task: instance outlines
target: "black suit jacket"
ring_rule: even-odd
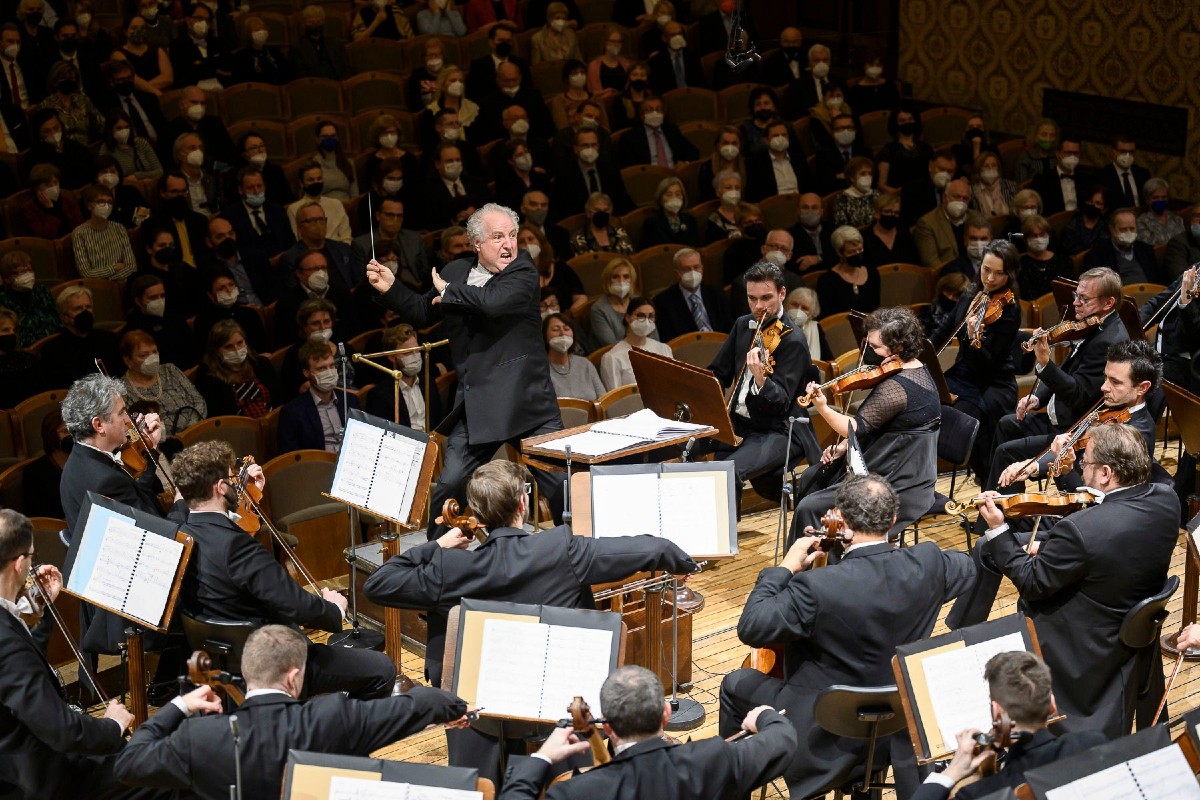
[[[59,680],[30,635],[18,620],[5,610],[0,615],[0,754],[0,794],[6,797],[75,798],[85,785],[98,793],[97,772],[105,770],[100,758],[86,758],[116,753],[125,743],[118,725],[110,721],[75,712],[68,706]],[[43,625],[51,625],[48,613]]]
[[[324,450],[325,446],[325,439],[321,421],[310,393],[304,392],[286,403],[280,411],[278,434],[278,454],[304,449]],[[335,404],[338,416],[344,427],[345,421],[343,414],[343,396],[351,409],[358,410],[359,406],[357,396],[334,390]]]
[[[644,124],[639,121],[620,138],[619,145],[619,159],[622,167],[653,163],[653,155],[651,151]],[[665,122],[660,126],[675,163],[695,161],[699,156],[697,148],[685,137],[674,123]]]
[[[572,160],[559,166],[555,174],[551,206],[551,210],[555,221],[583,212],[587,200],[591,193],[585,177],[576,160]],[[613,204],[613,211],[617,216],[631,212],[635,206],[627,192],[619,171],[613,163],[602,157],[592,165],[596,169],[601,191],[609,196]]]
[[[784,774],[793,797],[806,797],[838,782],[860,764],[866,748],[865,740],[845,740],[820,730],[813,719],[813,704],[818,694],[830,685],[876,686],[894,683],[890,660],[897,646],[930,636],[942,605],[970,588],[976,570],[968,553],[940,550],[929,541],[897,550],[885,541],[849,550],[837,565],[795,574],[783,567],[764,568],[746,602],[737,628],[740,640],[753,648],[783,642],[785,678],[779,682],[775,707],[786,708],[789,721],[807,738],[806,758],[795,758]],[[846,592],[846,586],[872,587],[870,592]]]
[[[771,161],[773,156],[769,150],[763,150],[750,154],[746,159],[746,180],[743,194],[745,199],[751,202],[759,202],[766,198],[780,193]],[[808,191],[812,184],[807,165],[807,159],[798,147],[793,147],[788,152],[788,157],[796,176],[799,192]]]
[[[419,296],[398,281],[379,300],[416,328],[425,328],[442,319],[458,378],[458,391],[451,410],[441,428],[447,433],[465,413],[470,444],[505,442],[550,423],[561,424],[556,398],[550,379],[541,333],[537,271],[526,251],[520,251],[515,260],[481,287],[467,286],[466,279],[476,260],[472,257],[456,259],[439,272],[448,283],[439,305],[432,304],[436,291]]]
[[[812,172],[813,176],[814,190],[823,196],[848,187],[850,181],[845,177],[837,177],[844,174],[846,162],[840,147],[827,145],[819,149],[815,155]],[[872,157],[870,150],[860,143],[857,137],[850,147],[851,158],[858,157]]]
[[[185,134],[194,134],[200,137],[204,146],[205,161],[203,165],[204,170],[210,174],[217,173],[234,163],[239,157],[239,153],[224,123],[216,116],[206,115],[195,125],[187,118],[181,115],[161,128],[158,145],[160,159],[166,168],[171,169],[176,163],[173,153],[174,142],[178,136]]]
[[[247,305],[237,305],[227,308],[218,306],[205,297],[193,320],[193,333],[196,352],[202,354],[207,350],[209,333],[216,322],[225,319],[231,319],[237,322],[244,332],[247,342],[252,349],[260,353],[269,353],[272,349],[269,336],[258,313]],[[294,329],[294,318],[297,305],[291,308],[292,328],[288,328],[290,334]],[[213,416],[219,415],[210,405],[209,414]],[[286,341],[294,339],[293,335]]]
[[[350,76],[345,53],[346,49],[345,42],[337,39],[322,37],[316,44],[306,35],[302,35],[290,45],[288,55],[294,74],[301,76],[323,77],[341,81]]]
[[[764,711],[758,719],[759,734],[731,743],[712,737],[675,746],[656,736],[637,743],[608,762],[570,780],[556,784],[544,795],[551,800],[610,798],[617,800],[689,800],[693,798],[731,799],[749,795],[755,787],[765,784],[779,775],[793,756],[797,743],[796,732],[783,716],[773,711]],[[530,757],[515,757],[510,760],[500,800],[536,800],[550,775],[550,766],[543,760]]]
[[[673,89],[680,88],[677,84],[671,51],[663,44],[660,49],[648,58],[650,87],[654,92],[660,96]],[[689,47],[682,50],[686,86],[703,88],[706,84],[700,59]]]
[[[471,61],[467,73],[465,95],[478,101],[484,98],[496,89],[496,66],[490,53]],[[523,87],[532,87],[534,84],[528,61],[519,56],[511,55],[506,60],[520,69]]]
[[[1062,180],[1056,168],[1048,172],[1043,172],[1033,178],[1031,188],[1038,192],[1042,200],[1044,217],[1066,210],[1062,190]],[[1075,186],[1077,203],[1085,203],[1087,190],[1095,184],[1095,180],[1083,167],[1077,167],[1072,176]]]
[[[655,297],[653,302],[656,313],[658,334],[662,342],[666,342],[682,334],[699,330],[680,285],[675,283]],[[733,323],[728,301],[723,291],[714,288],[703,283],[698,290],[713,330],[722,333],[728,333]]]
[[[1071,514],[1054,526],[1034,557],[1028,556],[1012,531],[1003,532],[985,544],[984,554],[1014,583],[1043,643],[1043,656],[1052,673],[1054,693],[1059,707],[1067,716],[1061,727],[1070,731],[1101,730],[1110,740],[1124,734],[1132,725],[1134,704],[1140,685],[1131,685],[1137,652],[1119,643],[1118,633],[1125,614],[1140,601],[1163,590],[1179,527],[1179,502],[1171,486],[1140,484],[1108,494],[1102,503]],[[1131,547],[1131,531],[1137,542]]]
[[[471,134],[473,140],[478,143],[484,143],[497,139],[503,140],[506,136],[501,120],[502,112],[510,106],[519,105],[527,112],[530,125],[529,136],[542,141],[549,139],[556,132],[550,113],[541,95],[531,82],[525,82],[515,96],[511,97],[499,90],[493,82],[492,87],[482,95],[479,104],[480,108],[476,122],[472,125]]]
[[[1099,397],[1109,348],[1113,343],[1129,340],[1128,332],[1118,314],[1114,310],[1060,367],[1052,359],[1041,372],[1039,385],[1035,392],[1040,408],[1044,408],[1052,395],[1055,400],[1055,412],[1061,431],[1065,429],[1086,413]]]
[[[208,254],[208,248],[205,241],[207,234],[207,218],[202,214],[189,210],[186,216],[181,220],[187,233],[188,241],[195,262],[191,267],[198,267]],[[176,251],[182,259],[183,249],[180,243],[179,233],[176,227],[176,222],[167,212],[162,212],[153,216],[152,220],[155,224],[164,228],[171,233]],[[206,286],[203,291],[208,291]]]
[[[460,204],[465,200],[477,207],[491,200],[491,192],[485,180],[474,175],[462,174],[459,179],[463,186],[465,197],[455,198],[437,173],[432,171],[425,180],[420,204],[415,207],[409,206],[416,213],[422,230],[434,231],[443,229],[451,225],[454,213],[466,207]]]
[[[906,229],[911,227],[918,219],[939,206],[941,193],[927,174],[921,175],[918,179],[907,182],[901,189],[901,226]]]
[[[204,56],[188,34],[182,32],[171,41],[167,50],[177,86],[195,85],[202,80],[215,78],[222,81],[223,85],[229,85],[232,81],[232,71],[229,54],[218,39],[211,35],[207,37],[207,56]]]
[[[435,539],[387,560],[364,584],[364,593],[371,601],[387,606],[429,611],[426,670],[431,683],[439,685],[448,611],[465,598],[540,604],[570,608],[593,608],[591,584],[620,580],[638,571],[659,569],[683,575],[697,570],[695,562],[670,541],[650,535],[596,539],[574,536],[566,525],[532,536],[517,528],[498,528],[474,551],[441,548]]]
[[[254,291],[263,305],[268,305],[275,300],[277,287],[279,283],[276,271],[271,267],[268,255],[260,250],[242,246],[239,239],[238,261],[245,271]],[[201,259],[200,276],[207,274],[207,270],[215,265],[227,266],[226,262],[218,258],[215,253],[210,253]]]
[[[1125,192],[1121,176],[1118,172],[1116,165],[1110,162],[1096,173],[1093,183],[1101,185],[1104,189],[1106,208],[1110,211],[1129,205],[1124,198]],[[1131,181],[1139,202],[1144,203],[1144,184],[1152,176],[1147,168],[1135,164],[1129,168]]]
[[[771,353],[776,367],[756,394],[753,390],[747,395],[746,403],[751,425],[755,430],[786,433],[788,428],[787,417],[798,410],[795,400],[804,381],[810,378],[812,363],[805,338],[784,318],[782,322],[783,332],[776,347]],[[729,336],[709,366],[723,387],[730,387],[741,372],[755,332],[750,326],[751,314],[735,319]],[[743,379],[753,380],[748,371]],[[801,429],[808,426],[794,426]]]
[[[830,268],[838,263],[839,258],[832,245],[831,236],[835,226],[828,223],[822,223],[817,238],[820,243],[820,250],[818,254],[817,243],[798,221],[788,231],[794,238],[793,260],[797,261],[805,256],[816,255],[821,258],[821,262],[805,271],[807,272]]]
[[[232,197],[238,198],[222,210],[221,216],[228,220],[234,229],[240,249],[244,252],[254,251],[268,259],[286,251],[296,243],[284,206],[268,200],[260,209],[266,224],[266,232],[260,235],[254,228],[249,211],[236,193]],[[275,297],[275,288],[265,286],[271,298]]]
[[[1146,282],[1164,284],[1169,283],[1159,266],[1153,248],[1140,240],[1134,242],[1132,251],[1133,257],[1131,262],[1120,255],[1112,239],[1106,238],[1097,241],[1085,256],[1083,266],[1084,271],[1095,267],[1110,267],[1119,273],[1123,285],[1128,285]]]
[[[44,345],[41,354],[43,363],[53,366],[51,376],[66,387],[74,381],[96,371],[94,360],[98,357],[110,371],[123,371],[123,365],[118,354],[118,337],[112,332],[98,328],[94,328],[86,337],[81,338],[63,329],[59,334]]]
[[[390,379],[378,380],[367,396],[365,412],[392,421],[394,416],[394,385]],[[429,401],[426,407],[426,430],[436,429],[445,415],[440,393],[436,386],[430,386]],[[411,419],[403,396],[400,397],[398,425],[411,426]],[[418,374],[416,383],[424,396],[423,372]]]
[[[283,772],[289,749],[365,757],[376,749],[420,731],[427,726],[456,719],[466,711],[465,703],[452,695],[429,687],[416,687],[408,693],[375,700],[353,700],[339,693],[326,694],[303,703],[287,695],[271,693],[250,698],[236,710],[241,730],[241,765],[243,793],[246,798],[273,798],[281,794]],[[139,727],[114,766],[117,777],[126,784],[179,790],[180,797],[207,800],[226,800],[236,771],[227,715],[187,717],[170,703]]]

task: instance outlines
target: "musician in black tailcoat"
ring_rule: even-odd
[[[261,626],[272,623],[306,626],[334,633],[341,632],[348,599],[327,588],[313,595],[292,579],[267,548],[237,526],[229,514],[238,508],[238,495],[231,481],[238,472],[233,450],[223,441],[205,441],[192,445],[180,453],[172,463],[178,487],[191,512],[183,530],[194,537],[193,551],[183,585],[181,607],[186,614],[207,619],[248,621]],[[361,699],[389,694],[395,680],[395,667],[388,655],[363,648],[344,648],[310,643],[304,670],[304,695],[343,691]],[[265,483],[260,465],[250,465],[246,478],[262,489]]]
[[[738,638],[751,647],[782,645],[784,678],[774,678],[752,669],[738,669],[723,678],[720,693],[720,735],[734,734],[749,711],[760,703],[787,709],[787,718],[798,732],[799,746],[784,775],[792,797],[807,797],[843,785],[857,773],[861,776],[867,741],[833,736],[818,727],[812,714],[816,697],[830,685],[877,686],[894,683],[890,660],[897,646],[930,636],[943,603],[965,591],[976,570],[968,554],[941,550],[930,541],[897,550],[886,541],[900,505],[896,492],[878,474],[852,478],[840,486],[835,497],[850,540],[840,563],[821,569],[808,569],[816,537],[804,536],[793,544],[779,567],[764,568],[747,600],[738,623]],[[899,796],[907,797],[916,786],[916,766],[907,732],[902,731],[880,744],[877,766],[885,764],[889,747]]]
[[[442,320],[458,378],[458,393],[440,431],[446,435],[443,468],[432,494],[433,508],[440,509],[447,498],[463,499],[463,488],[475,468],[491,459],[498,447],[506,442],[519,447],[520,439],[562,429],[541,333],[538,273],[526,251],[517,249],[518,216],[509,208],[487,203],[469,218],[466,226],[474,253],[432,272],[434,288],[422,296],[410,290],[386,267],[373,260],[367,266],[367,279],[381,295],[380,302],[418,330]],[[556,518],[561,514],[563,474],[533,470],[542,493],[549,501]],[[441,531],[431,518],[428,534],[432,539]]]

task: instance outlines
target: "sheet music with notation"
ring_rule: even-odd
[[[655,467],[645,471],[630,467],[595,467],[591,473],[592,536],[600,538],[649,534],[667,539],[693,557],[711,557],[736,551],[730,544],[730,520],[732,474],[714,470],[672,470]]]
[[[713,511],[715,500],[716,487],[711,477],[702,475],[691,475],[684,473],[663,473],[658,482],[660,517],[665,535],[687,553],[692,555],[714,552],[714,543],[718,541],[719,531],[717,516]]]
[[[377,457],[384,430],[350,419],[345,426],[343,441],[330,494],[356,505],[367,507],[374,478]]]
[[[929,690],[937,725],[944,741],[943,747],[954,753],[957,749],[956,733],[969,727],[985,731],[992,726],[989,688],[983,676],[986,663],[994,655],[1002,652],[1025,651],[1027,647],[1021,633],[1014,633],[924,658],[921,663]]]
[[[329,494],[340,500],[396,520],[407,520],[411,512],[421,466],[425,453],[426,441],[410,437],[351,417],[347,422],[332,485]]]
[[[130,615],[150,626],[156,627],[161,624],[183,549],[183,544],[140,528],[121,515],[110,514],[105,517],[105,525],[84,592],[89,600]]]
[[[133,573],[125,606],[122,610],[151,625],[159,625],[167,604],[175,575],[184,549],[181,543],[153,533],[144,533],[140,553],[135,573]]]
[[[348,777],[335,776],[330,779],[329,800],[482,800],[483,796],[481,792],[395,782],[366,780]]]
[[[1200,800],[1200,786],[1179,746],[1174,745],[1146,754],[1047,791],[1046,800],[1128,800],[1132,798],[1184,800]]]

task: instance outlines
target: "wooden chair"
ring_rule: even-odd
[[[536,88],[543,98],[548,99],[564,92],[566,88],[562,76],[562,71],[565,60],[553,60],[532,65],[531,72],[534,88]]]
[[[1023,139],[1017,138],[1000,143],[997,147],[1001,162],[1003,175],[1011,180],[1017,176],[1017,167],[1021,154],[1025,148],[1025,143]]]
[[[635,247],[639,247],[641,242],[643,229],[647,220],[657,212],[657,205],[651,205],[637,208],[620,217],[620,224]]]
[[[645,249],[635,254],[631,260],[637,269],[641,284],[643,293],[647,295],[670,286],[676,280],[673,259],[676,252],[685,247],[677,244],[664,244]]]
[[[930,270],[917,265],[896,263],[879,266],[881,296],[888,298],[888,303],[899,304],[924,303],[929,302],[932,290]]]
[[[346,116],[332,112],[328,114],[313,114],[295,119],[287,126],[289,138],[292,142],[294,152],[300,157],[312,157],[316,152],[317,147],[316,134],[316,124],[325,121],[335,124],[340,140],[346,143],[348,149],[353,146],[353,142],[347,138],[350,130],[349,120]]]
[[[850,311],[837,314],[829,315],[819,320],[819,324],[826,336],[831,352],[836,353],[846,353],[852,350],[857,355],[859,344],[849,323]]]
[[[703,158],[699,160],[682,164],[676,164],[674,171],[675,176],[679,178],[684,185],[685,197],[685,202],[691,202],[700,195],[699,175],[705,161]],[[705,218],[697,218],[697,224],[703,226]],[[699,123],[687,123],[692,126]],[[712,143],[710,140],[709,146],[711,150]]]
[[[13,407],[10,412],[17,443],[18,454],[27,457],[42,455],[41,424],[46,415],[59,407],[66,394],[66,390],[51,390],[30,397]]]
[[[921,113],[921,119],[923,130],[922,138],[934,147],[945,144],[952,144],[960,142],[966,129],[967,121],[974,113],[966,109],[946,106],[927,109]]]
[[[238,457],[252,455],[260,459],[264,450],[263,443],[263,430],[260,420],[243,416],[227,415],[207,418],[177,433],[176,436],[186,447],[201,441],[223,441],[229,444]]]
[[[13,422],[10,413],[7,409],[0,409],[0,469],[5,469],[14,465],[23,460],[20,451],[20,443],[14,432]]]
[[[696,120],[679,125],[680,132],[697,148],[699,155],[695,163],[701,163],[708,160],[715,150],[716,138],[721,126],[716,121],[702,120]]]
[[[66,560],[67,550],[59,533],[67,528],[66,521],[62,519],[43,517],[35,517],[30,519],[34,529],[34,548],[37,554],[38,561],[62,568]],[[80,629],[79,600],[63,591],[55,601],[55,606],[59,612],[72,639],[77,643],[80,638]],[[66,640],[56,626],[47,618],[43,623],[52,626],[53,630],[47,647],[46,658],[51,665],[58,665],[75,662],[74,656]]]
[[[656,200],[656,190],[661,181],[674,175],[673,171],[665,167],[651,164],[642,164],[626,167],[621,170],[621,177],[630,197],[638,207],[653,206]]]
[[[0,240],[0,257],[12,251],[22,251],[29,255],[32,261],[36,280],[41,284],[57,283],[76,274],[73,265],[60,267],[56,252],[55,241],[38,237],[18,236]]]
[[[702,262],[705,266],[704,277],[704,283],[718,288],[724,283],[723,274],[723,269],[726,252],[736,240],[729,238],[723,238],[703,247],[699,250]]]
[[[296,119],[311,115],[341,114],[345,109],[340,82],[329,78],[303,77],[294,80],[284,86],[283,91],[286,97],[292,118]]]
[[[1048,293],[1033,300],[1032,307],[1037,325],[1044,328],[1057,324],[1061,319],[1061,312],[1052,293]]]
[[[732,120],[750,115],[749,104],[749,99],[752,92],[760,88],[761,84],[747,82],[728,86],[718,92],[719,103],[723,113],[721,119]]]
[[[275,525],[298,539],[295,551],[310,572],[319,580],[344,574],[346,567],[342,553],[349,540],[349,520],[345,505],[327,499],[320,494],[331,486],[337,458],[336,454],[320,450],[301,450],[281,455],[262,465],[267,481],[264,497]]]
[[[395,73],[379,71],[368,71],[354,76],[342,82],[342,88],[350,114],[354,116],[370,109],[399,109],[405,106],[405,87],[401,78]]]
[[[618,256],[612,253],[602,252],[593,252],[571,257],[566,264],[578,275],[584,287],[585,293],[590,296],[603,294],[605,289],[601,284],[601,273],[607,263]]]
[[[595,420],[595,407],[594,402],[572,397],[559,397],[557,400],[564,428],[570,428],[584,425]],[[0,475],[0,485],[3,481],[3,475]]]
[[[695,331],[680,335],[667,342],[676,360],[699,367],[707,369],[728,337],[728,334],[715,331]]]
[[[668,117],[678,126],[688,122],[704,120],[710,121],[719,119],[720,106],[717,94],[711,90],[697,87],[686,87],[670,90],[663,95],[664,106]]]
[[[1133,300],[1135,306],[1140,308],[1142,304],[1164,291],[1167,287],[1159,284],[1149,283],[1141,283],[1128,285],[1123,288],[1123,295]]]
[[[274,119],[283,121],[290,118],[287,98],[280,87],[265,83],[249,82],[230,86],[221,92],[221,102],[224,108],[223,119],[228,124],[250,119]]]
[[[0,507],[15,509],[22,508],[24,470],[38,459],[30,458],[16,463],[0,471]]]
[[[877,150],[889,142],[891,137],[888,131],[888,123],[891,111],[887,110],[880,110],[862,114],[860,118],[860,126],[863,144],[873,152]]]
[[[764,217],[764,222],[768,231],[776,229],[788,229],[794,226],[799,221],[796,199],[796,195],[774,195],[763,200],[759,205]]]
[[[609,419],[628,415],[642,409],[644,405],[636,383],[624,386],[618,387],[604,394],[596,402],[598,419]]]
[[[597,370],[599,369],[602,357],[615,345],[609,344],[597,348],[587,355],[587,358]]]

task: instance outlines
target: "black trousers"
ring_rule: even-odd
[[[556,419],[506,441],[470,444],[468,440],[468,422],[464,413],[447,436],[445,447],[443,467],[432,493],[432,511],[427,531],[428,540],[433,540],[446,531],[448,527],[434,522],[440,514],[445,500],[453,498],[458,500],[461,509],[466,507],[466,485],[475,470],[492,459],[498,449],[506,443],[518,449],[522,439],[563,429],[561,419]],[[541,493],[547,499],[556,525],[562,522],[564,472],[547,472],[536,468],[531,470]],[[531,520],[537,510],[530,508]]]
[[[322,644],[310,644],[308,648],[303,693],[305,697],[340,691],[345,691],[355,699],[370,699],[389,696],[393,688],[396,672],[392,659],[387,654],[365,648],[334,647]]]

